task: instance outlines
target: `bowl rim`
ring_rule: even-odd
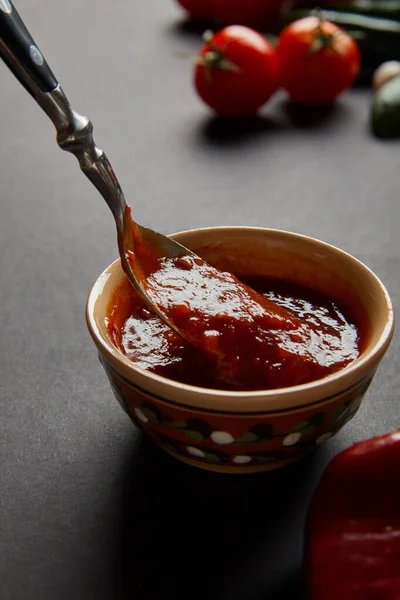
[[[388,292],[380,279],[368,266],[347,252],[331,244],[310,236],[280,229],[248,226],[217,226],[183,230],[169,235],[174,237],[212,232],[234,232],[246,233],[260,232],[267,234],[288,236],[294,239],[316,243],[321,249],[325,249],[350,261],[375,280],[382,293],[387,309],[387,320],[380,336],[372,348],[362,353],[358,358],[342,369],[323,378],[303,384],[276,389],[244,391],[232,391],[200,387],[175,381],[153,373],[137,366],[125,356],[110,341],[105,339],[99,330],[94,315],[95,305],[112,271],[120,261],[120,257],[108,265],[93,284],[88,295],[86,305],[86,322],[92,339],[120,376],[118,365],[122,366],[125,373],[132,373],[132,379],[125,374],[121,377],[140,390],[151,394],[145,382],[168,390],[167,394],[160,399],[182,406],[200,408],[222,412],[278,412],[272,407],[268,409],[268,401],[275,400],[274,405],[279,404],[283,410],[320,403],[322,397],[326,400],[331,396],[344,392],[363,380],[367,379],[366,374],[371,371],[367,365],[377,365],[388,347],[394,332],[395,319],[393,305]],[[302,401],[297,402],[293,399],[296,395],[303,396],[305,391],[315,398],[317,390],[321,390],[314,401],[305,402],[303,397]],[[337,383],[336,393],[322,393],[322,389],[335,387]],[[183,390],[185,394],[185,401],[178,400]],[[134,383],[138,376],[143,384]],[[246,407],[250,401],[252,408]],[[359,372],[359,377],[354,376]],[[290,398],[290,402],[284,400]]]

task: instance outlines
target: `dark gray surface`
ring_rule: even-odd
[[[308,502],[322,469],[334,454],[355,441],[394,429],[399,423],[400,358],[397,335],[355,420],[307,461],[277,473],[244,477],[220,476],[191,469],[166,456],[141,438],[114,400],[85,327],[84,304],[92,282],[116,254],[114,227],[108,208],[80,172],[74,158],[57,150],[53,127],[8,71],[0,64],[0,173],[1,181],[0,228],[0,390],[0,600],[233,599],[260,600],[299,597],[302,529]],[[166,233],[198,226],[241,224],[283,228],[321,238],[350,252],[370,266],[386,284],[397,309],[400,299],[398,230],[400,219],[399,143],[378,143],[368,133],[369,90],[358,90],[344,96],[334,109],[307,121],[306,115],[294,113],[281,96],[269,105],[259,120],[232,131],[211,117],[192,92],[190,63],[175,56],[175,50],[196,51],[200,39],[180,25],[180,13],[171,0],[85,0],[18,1],[19,10],[77,110],[89,115],[95,125],[96,139],[109,155],[139,222]]]

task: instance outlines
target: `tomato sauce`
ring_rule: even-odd
[[[358,357],[362,341],[358,325],[332,300],[310,289],[275,279],[261,278],[241,282],[231,274],[218,271],[197,257],[185,257],[175,259],[163,259],[150,277],[155,302],[169,313],[174,322],[185,331],[186,342],[151,312],[126,279],[115,291],[109,307],[107,321],[108,329],[115,344],[129,359],[142,368],[176,381],[201,387],[241,391],[282,388],[317,380],[342,368]]]

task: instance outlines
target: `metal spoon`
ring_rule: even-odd
[[[256,364],[260,389],[269,382],[268,368],[263,368],[281,358],[281,335],[292,332],[297,342],[301,324],[285,310],[236,279],[233,275],[219,271],[206,263],[202,259],[171,239],[135,223],[113,170],[105,154],[94,144],[92,123],[85,117],[73,110],[65,95],[10,0],[0,0],[0,56],[53,122],[57,131],[57,141],[60,147],[76,156],[82,170],[102,195],[112,212],[116,222],[119,248],[123,268],[136,289],[158,317],[211,360],[210,368],[227,389],[251,389],[256,379],[254,373]],[[297,364],[298,357],[294,350],[291,359]],[[311,332],[303,331],[305,337]],[[290,353],[285,345],[286,354]]]
[[[109,161],[103,151],[97,147],[93,139],[93,125],[88,118],[77,113],[71,106],[65,94],[15,8],[9,0],[0,0],[0,56],[20,82],[32,96],[52,121],[56,128],[58,145],[64,150],[76,155],[81,169],[101,194],[111,210],[116,223],[120,256],[124,270],[136,289],[156,314],[174,330],[182,334],[173,321],[162,309],[153,302],[148,292],[146,264],[140,260],[142,256],[151,256],[155,258],[172,258],[195,255],[189,250],[168,237],[135,223],[132,219],[126,203],[124,195]],[[135,261],[129,261],[129,255],[135,255]]]

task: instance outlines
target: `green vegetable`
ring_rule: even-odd
[[[400,61],[391,60],[382,63],[376,70],[373,76],[373,89],[377,90],[389,81],[400,75]]]
[[[333,2],[328,5],[333,11],[344,12],[362,15],[381,17],[400,20],[400,0],[354,0],[352,1],[343,3],[343,2],[336,4]]]
[[[400,21],[393,19],[383,18],[335,10],[307,9],[294,9],[286,12],[283,17],[284,24],[289,23],[302,18],[318,14],[324,19],[332,22],[348,30],[359,30],[368,33],[380,33],[394,36],[400,38]]]
[[[372,128],[375,135],[382,138],[391,138],[400,137],[400,75],[381,87],[375,94],[372,105]]]

